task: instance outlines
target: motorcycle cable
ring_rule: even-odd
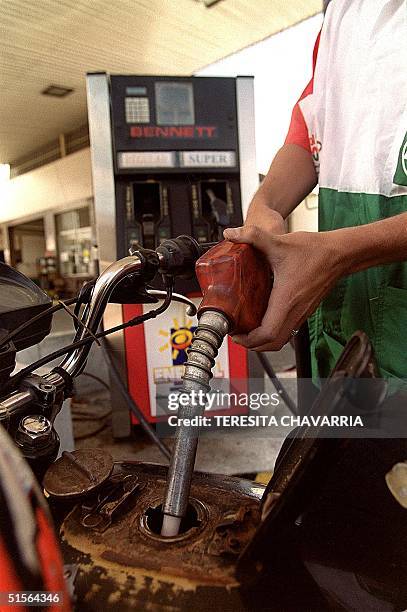
[[[149,438],[158,448],[165,458],[169,461],[171,456],[171,451],[163,441],[158,436],[155,430],[148,421],[143,413],[134,401],[123,382],[119,372],[109,352],[109,346],[105,337],[101,337],[101,344],[95,336],[96,342],[101,346],[103,355],[108,366],[110,374],[113,378],[129,410],[138,420],[142,428]],[[78,296],[74,312],[67,311],[72,316],[75,328],[78,329],[80,325],[87,329],[80,317],[80,310],[82,305],[89,305],[90,293],[94,285],[94,281],[91,281],[83,286]],[[164,284],[167,290],[172,292],[173,286],[173,279],[170,277],[163,277]],[[95,378],[108,389],[110,388],[105,382],[91,374],[84,372],[81,373]],[[103,325],[101,331],[103,331]]]
[[[37,321],[44,317],[48,316],[61,309],[71,305],[77,302],[78,296],[64,301],[60,301],[55,305],[29,319],[7,334],[7,335],[0,339],[0,350],[11,341],[11,340],[25,329],[30,326]]]
[[[90,335],[63,347],[29,365],[21,370],[11,377],[5,387],[8,390],[26,376],[30,374],[37,369],[60,357],[97,339],[127,328],[133,326],[139,325],[147,320],[155,318],[166,310],[171,304],[173,289],[173,283],[168,283],[166,287],[167,293],[166,297],[160,307],[145,314],[133,318],[126,322],[93,335]]]
[[[139,421],[141,426],[145,432],[156,445],[164,456],[169,461],[171,457],[171,451],[166,445],[158,436],[155,430],[148,421],[129,393],[123,382],[119,372],[114,362],[109,353],[106,339],[102,336],[102,351],[109,368],[110,373],[114,380],[129,410]]]
[[[297,415],[299,414],[297,405],[291,398],[284,385],[280,379],[277,375],[274,369],[269,361],[267,357],[264,353],[257,352],[256,354],[259,361],[261,365],[277,392],[292,414]]]

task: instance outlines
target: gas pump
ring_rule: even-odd
[[[245,211],[258,184],[255,160],[253,78],[249,77],[228,78],[115,75],[97,73],[87,75],[88,108],[94,188],[95,213],[100,265],[102,269],[110,262],[126,255],[129,249],[140,247],[155,249],[164,239],[183,234],[193,236],[200,244],[221,240],[224,227],[242,225]],[[179,304],[175,304],[158,322],[152,320],[139,327],[129,329],[110,340],[111,352],[131,396],[151,423],[166,418],[163,399],[180,386],[187,350],[197,323]],[[214,376],[224,391],[237,384],[245,386],[249,377],[249,360],[247,352],[230,341],[221,348],[214,370]],[[123,306],[110,306],[106,315],[109,327],[147,311],[150,305],[127,304]],[[131,423],[127,408],[114,392],[113,430],[116,437],[129,435]],[[195,280],[178,280],[175,289],[199,303],[199,288]],[[250,377],[261,375],[254,368],[254,359]]]

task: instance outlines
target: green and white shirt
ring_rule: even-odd
[[[407,0],[332,0],[327,10],[323,26],[314,51],[314,75],[294,109],[286,142],[298,144],[311,151],[319,178],[319,229],[323,231],[369,223],[407,211]],[[324,377],[328,375],[346,342],[355,330],[362,329],[371,338],[382,375],[389,378],[407,378],[407,262],[400,262],[363,271],[342,279],[323,301],[310,322],[314,377]]]

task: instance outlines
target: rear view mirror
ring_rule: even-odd
[[[6,264],[0,262],[0,339],[31,318],[52,306],[52,300],[30,279]],[[50,332],[52,320],[52,314],[41,318],[23,330],[12,339],[16,352],[42,341]]]

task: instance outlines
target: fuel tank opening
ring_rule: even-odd
[[[205,506],[197,500],[191,499],[184,517],[182,518],[178,535],[171,537],[166,537],[161,534],[163,519],[163,509],[161,503],[147,508],[141,517],[141,528],[143,532],[153,537],[162,541],[177,541],[202,530],[207,522],[207,512]]]

